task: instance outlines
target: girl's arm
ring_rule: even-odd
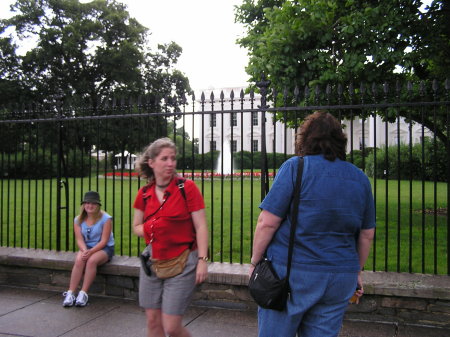
[[[87,247],[85,243],[84,238],[81,231],[81,227],[75,220],[74,225],[74,229],[75,239],[79,250],[83,252],[87,250]]]

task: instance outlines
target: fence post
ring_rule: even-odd
[[[269,191],[268,168],[267,161],[266,138],[266,119],[265,114],[269,107],[267,104],[267,94],[270,81],[266,79],[264,74],[261,75],[261,81],[257,82],[256,86],[260,88],[261,100],[261,105],[257,106],[261,113],[261,202]]]
[[[56,105],[58,116],[58,149],[57,172],[57,198],[56,203],[57,203],[56,207],[57,217],[56,222],[57,220],[56,227],[56,250],[59,251],[61,250],[61,187],[62,189],[61,182],[61,162],[63,154],[62,151],[62,121],[61,123],[62,115],[62,105],[60,100],[58,98]]]
[[[68,209],[69,197],[68,192],[67,169],[64,154],[64,126],[62,121],[64,117],[63,112],[63,104],[61,98],[58,99],[56,103],[58,124],[58,149],[57,172],[57,203],[56,207],[57,211],[56,246],[57,251],[61,251],[62,231],[61,210],[66,209],[65,222],[65,227],[66,231],[65,240],[65,250],[69,250],[69,228]],[[63,187],[65,190],[65,206],[62,205],[62,196],[61,191]]]

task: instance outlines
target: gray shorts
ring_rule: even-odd
[[[182,273],[174,277],[166,279],[159,279],[154,274],[147,276],[141,266],[140,270],[139,287],[139,305],[146,309],[161,309],[163,313],[170,315],[183,315],[189,304],[195,289],[196,272],[196,268],[198,261],[198,253],[196,249],[190,253],[184,270]]]

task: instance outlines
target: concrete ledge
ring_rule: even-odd
[[[71,271],[76,253],[72,252],[61,252],[38,249],[32,249],[5,247],[0,247],[0,264],[4,265],[25,267],[46,269]],[[207,282],[210,283],[236,285],[247,285],[248,281],[248,277],[247,273],[249,266],[248,264],[210,263],[208,269],[209,274]],[[138,257],[120,256],[114,256],[112,260],[98,269],[98,274],[139,277],[140,261]]]
[[[450,276],[446,275],[437,275],[406,273],[384,272],[376,272],[364,271],[363,276],[365,293],[369,294],[389,296],[422,298],[434,299],[450,300]]]
[[[363,276],[366,294],[389,296],[407,297],[450,300],[450,276],[444,275],[413,274],[405,273],[364,271]],[[61,252],[46,250],[4,247],[0,247],[0,264],[5,265],[68,271],[72,270],[75,252]],[[209,263],[208,271],[209,275],[206,283],[246,286],[248,282],[248,264]],[[108,275],[139,277],[140,262],[138,257],[114,256],[112,261],[99,268],[98,273]]]
[[[359,305],[349,305],[345,318],[363,321],[391,322],[401,324],[419,324],[450,328],[450,276],[384,272],[375,272],[365,271],[363,274],[365,293]],[[65,291],[68,285],[75,256],[74,252],[59,252],[46,250],[0,247],[0,285],[4,285],[58,291]],[[210,263],[208,280],[199,286],[193,296],[193,304],[244,310],[255,310],[256,306],[247,289],[249,264]],[[140,262],[138,257],[115,256],[112,261],[99,268],[96,279],[90,290],[93,294],[134,299],[138,299]]]

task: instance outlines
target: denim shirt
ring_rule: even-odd
[[[300,197],[300,201],[293,256],[293,264],[309,271],[352,272],[360,270],[357,248],[357,241],[361,229],[367,229],[375,227],[375,210],[370,182],[366,175],[358,168],[352,164],[338,159],[332,162],[327,160],[321,155],[304,156],[304,166]],[[289,213],[292,206],[293,192],[299,159],[297,156],[286,161],[280,168],[269,192],[261,204],[261,208],[284,219],[268,247],[267,254],[269,258],[286,265],[291,222]]]

